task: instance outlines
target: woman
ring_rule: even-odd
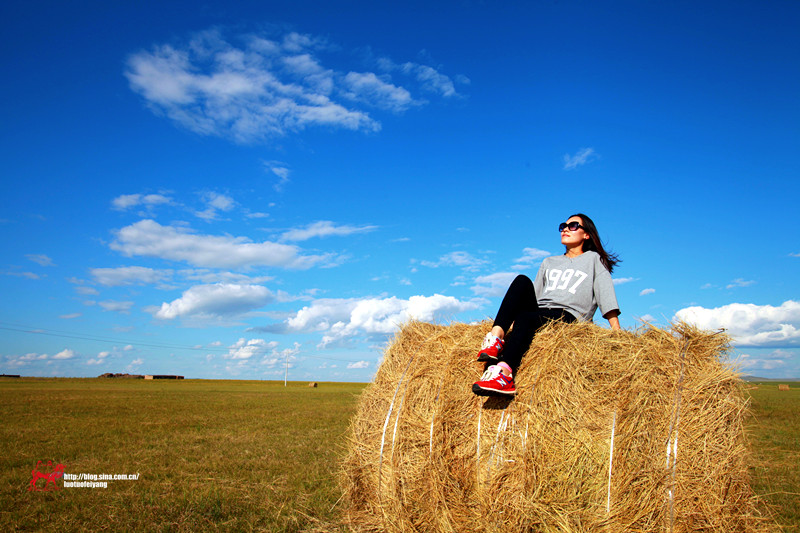
[[[487,334],[477,360],[490,364],[479,381],[473,384],[473,392],[478,395],[514,396],[515,392],[513,374],[530,345],[537,330],[549,320],[561,320],[565,322],[591,321],[598,306],[613,330],[620,330],[618,317],[620,313],[611,277],[614,266],[621,261],[618,257],[605,251],[593,221],[585,214],[576,214],[560,225],[561,242],[567,248],[564,255],[547,257],[543,262],[533,283],[527,276],[519,275],[511,284],[502,302],[491,331]]]

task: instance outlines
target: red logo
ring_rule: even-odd
[[[56,483],[56,479],[64,476],[64,465],[60,463],[54,466],[52,461],[48,460],[46,465],[43,467],[41,459],[32,471],[32,478],[29,484],[28,491],[42,491],[59,490],[60,488]],[[38,487],[36,482],[40,479],[46,479],[45,484],[43,488]],[[50,488],[51,483],[53,488]]]

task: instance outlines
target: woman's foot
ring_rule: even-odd
[[[473,393],[480,396],[514,396],[516,393],[513,377],[503,373],[503,369],[498,365],[492,365],[485,371],[480,380],[474,383],[472,387]]]
[[[503,350],[504,341],[491,333],[487,333],[484,339],[477,361],[494,363],[498,362],[499,354]]]

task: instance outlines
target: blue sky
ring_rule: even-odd
[[[387,339],[410,317],[442,323],[492,318],[507,285],[516,273],[534,275],[543,257],[563,252],[556,225],[577,211],[591,215],[608,247],[624,260],[613,274],[625,329],[684,318],[708,329],[727,328],[744,372],[765,377],[800,378],[800,248],[793,225],[798,213],[800,116],[800,5],[796,2],[303,2],[5,2],[0,10],[2,30],[0,245],[0,373],[40,376],[95,376],[105,372],[166,373],[202,378],[283,379],[287,360],[289,380],[371,380]]]

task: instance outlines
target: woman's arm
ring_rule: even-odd
[[[603,318],[607,319],[610,325],[613,330],[621,330],[618,318],[620,314],[619,306],[617,302],[613,281],[610,274],[600,260],[599,255],[595,254],[595,263],[594,268],[595,276],[593,286],[594,296],[603,314]]]
[[[608,312],[604,317],[609,321],[610,326],[612,330],[619,330],[621,329],[618,317],[620,313],[619,309]]]

